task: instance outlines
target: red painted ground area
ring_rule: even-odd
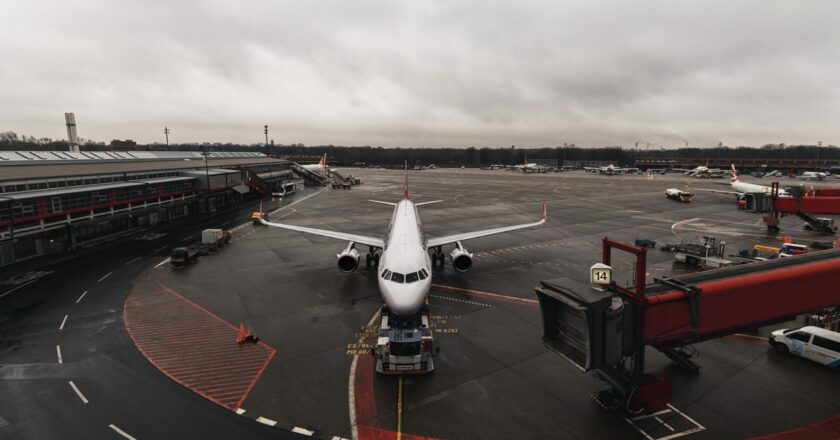
[[[124,307],[124,321],[129,334],[137,347],[149,361],[165,374],[180,384],[218,404],[232,410],[240,406],[277,351],[265,343],[251,344],[236,344],[237,328],[189,300],[156,280],[148,279],[144,282],[146,288],[135,290],[126,300]]]
[[[752,440],[797,440],[801,439],[816,440],[833,440],[840,439],[840,415],[835,416],[824,420],[804,427],[760,437],[756,437]]]

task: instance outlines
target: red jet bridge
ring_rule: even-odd
[[[605,238],[603,242],[603,263],[609,265],[613,248],[636,255],[636,280],[643,280],[631,290],[612,283],[606,290],[596,290],[590,285],[563,278],[544,281],[535,289],[539,300],[543,322],[543,340],[547,346],[585,371],[595,370],[598,377],[611,385],[611,389],[592,394],[606,408],[623,408],[634,414],[657,411],[665,407],[672,395],[672,385],[666,379],[644,373],[645,346],[655,347],[682,366],[698,372],[699,366],[693,363],[691,344],[791,319],[800,314],[840,304],[840,291],[831,287],[840,284],[840,249],[833,249],[784,258],[655,280],[653,284],[645,285],[646,249]]]
[[[817,188],[807,189],[800,187],[787,188],[788,193],[792,195],[791,197],[779,197],[779,183],[773,181],[770,194],[761,193],[745,195],[745,208],[755,212],[770,213],[763,218],[770,231],[778,231],[778,220],[780,216],[793,214],[802,219],[814,230],[830,235],[836,232],[837,228],[822,220],[813,217],[812,215],[840,215],[840,189]]]

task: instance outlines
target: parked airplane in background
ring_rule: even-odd
[[[637,169],[634,169],[617,167],[612,164],[602,167],[584,167],[584,170],[588,172],[592,172],[609,175],[614,175],[621,174],[625,172],[633,171],[637,171]]]
[[[308,170],[314,172],[321,174],[326,174],[329,170],[327,163],[327,153],[324,153],[318,164],[312,164],[302,165],[303,168]]]
[[[517,171],[522,171],[526,173],[533,172],[545,172],[546,168],[536,163],[527,163],[527,154],[524,158],[524,163],[520,165],[515,165],[510,169]]]
[[[714,168],[708,168],[708,166],[702,165],[690,170],[686,174],[692,177],[723,177],[724,171],[720,169]]]
[[[378,265],[377,276],[380,292],[390,312],[399,315],[412,315],[419,311],[431,287],[432,266],[436,264],[442,267],[446,260],[441,247],[451,244],[456,245],[450,254],[452,265],[458,272],[465,272],[472,267],[472,256],[461,243],[466,240],[538,226],[546,223],[547,213],[544,203],[541,220],[534,222],[438,237],[425,237],[416,207],[442,201],[440,200],[417,203],[410,202],[408,194],[408,172],[406,168],[403,199],[397,203],[370,200],[372,202],[393,206],[394,210],[386,238],[380,238],[271,222],[261,219],[264,225],[333,238],[350,242],[337,256],[338,269],[343,272],[354,272],[359,264],[360,254],[355,245],[369,246],[366,262],[369,267]]]
[[[805,180],[822,180],[830,175],[829,173],[821,172],[807,171],[800,175],[796,177]]]
[[[730,185],[733,191],[717,190],[712,189],[694,188],[698,190],[717,193],[730,194],[734,194],[739,200],[743,199],[745,193],[762,193],[769,194],[772,192],[772,188],[768,186],[754,184],[740,181],[737,174],[734,164],[732,164],[730,171],[732,177],[730,180]],[[785,190],[779,187],[778,195],[784,197],[788,197],[791,195]]]

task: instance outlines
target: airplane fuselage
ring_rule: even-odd
[[[731,187],[736,191],[743,194],[750,193],[762,193],[769,194],[772,192],[772,188],[767,186],[748,183],[740,181],[736,179],[731,182]],[[779,189],[779,196],[786,196],[789,194],[783,189]]]
[[[419,215],[414,204],[408,200],[403,200],[395,206],[380,260],[377,277],[380,292],[390,311],[397,314],[407,314],[416,312],[422,305],[431,287],[431,264]]]

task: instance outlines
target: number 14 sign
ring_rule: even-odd
[[[591,283],[601,285],[609,285],[611,282],[611,267],[602,263],[595,263],[591,268]]]

